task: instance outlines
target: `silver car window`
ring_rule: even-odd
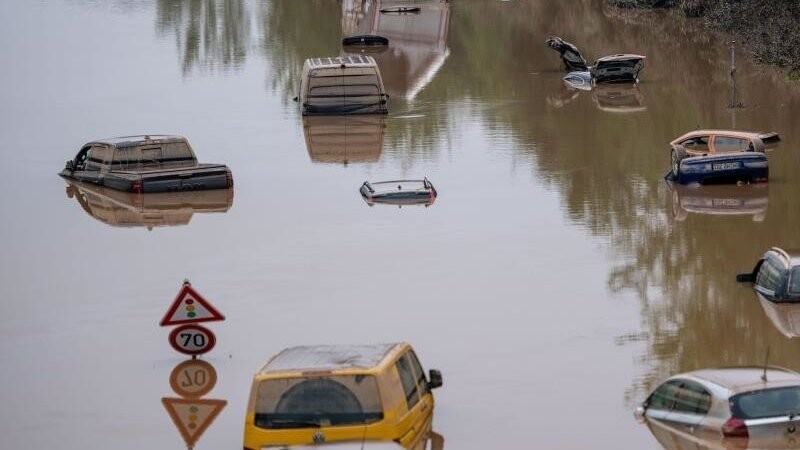
[[[800,294],[800,267],[796,267],[792,272],[790,277],[789,288],[789,294]]]
[[[680,380],[669,380],[660,386],[653,392],[648,401],[647,407],[652,409],[669,410],[673,409],[677,398],[677,393],[680,388],[681,382]]]
[[[773,292],[777,290],[782,276],[782,268],[778,262],[774,258],[768,257],[763,262],[756,277],[756,285]]]
[[[674,410],[686,413],[691,413],[705,415],[710,408],[711,402],[711,394],[703,388],[700,384],[690,381],[684,381],[681,385],[677,392]]]

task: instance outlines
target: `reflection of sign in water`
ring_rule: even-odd
[[[176,351],[189,355],[197,355],[205,353],[211,350],[215,346],[216,340],[215,335],[209,330],[196,324],[187,324],[174,329],[169,336],[169,341],[171,345]]]
[[[180,433],[187,446],[191,448],[199,439],[206,430],[213,422],[221,411],[226,405],[228,401],[213,399],[192,399],[170,398],[162,398],[162,402],[170,417]]]
[[[174,368],[170,376],[170,385],[175,393],[185,398],[194,399],[201,397],[211,391],[215,386],[217,379],[217,375],[215,369],[210,363],[200,360],[191,360],[185,361]]]
[[[175,393],[183,398],[174,398],[166,397],[161,399],[163,405],[189,449],[191,449],[213,422],[227,404],[227,400],[215,399],[201,399],[201,397],[211,391],[216,384],[217,376],[215,368],[208,362],[197,360],[189,360],[178,364],[172,371],[170,375],[170,385]]]
[[[175,299],[160,323],[161,327],[162,326],[224,320],[224,316],[216,310],[213,306],[191,287],[190,283],[186,280]]]
[[[369,34],[376,34],[389,38],[389,50],[371,54],[376,60],[380,69],[387,92],[391,95],[412,99],[428,84],[443,65],[449,53],[446,42],[449,25],[449,3],[436,0],[417,2],[412,5],[422,7],[418,13],[408,14],[381,14],[380,9],[394,5],[378,0],[368,4],[347,1],[343,2],[343,32],[345,36]]]

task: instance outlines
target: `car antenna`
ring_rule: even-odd
[[[365,443],[367,431],[367,426],[368,425],[364,424],[363,429],[362,442],[361,446],[361,450],[364,450]]]
[[[769,359],[769,347],[767,347],[767,349],[764,364],[764,368],[763,373],[761,377],[761,379],[765,384],[768,380],[767,379],[768,357]]]

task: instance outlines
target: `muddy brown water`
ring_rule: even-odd
[[[750,290],[733,282],[771,245],[800,249],[800,152],[800,87],[738,53],[738,110],[726,109],[730,97],[728,38],[703,31],[699,24],[668,14],[630,14],[604,9],[598,1],[455,1],[412,19],[373,17],[356,2],[278,0],[270,2],[219,1],[47,0],[0,2],[0,133],[3,137],[0,192],[2,202],[0,356],[0,448],[181,448],[185,446],[160,400],[173,396],[168,375],[183,359],[167,345],[168,330],[156,326],[186,276],[228,319],[212,325],[218,346],[204,359],[214,365],[220,381],[206,397],[229,402],[194,448],[239,448],[250,377],[270,355],[296,344],[410,341],[426,367],[442,369],[445,385],[436,394],[435,426],[449,448],[659,448],[649,431],[633,419],[632,410],[659,381],[673,373],[711,366],[760,364],[768,347],[771,362],[800,370],[800,344],[776,330]],[[89,189],[69,188],[55,173],[89,139],[139,133],[186,134],[202,161],[228,163],[236,178],[233,196],[182,195],[139,202]],[[304,58],[339,54],[341,36],[373,26],[395,33],[392,46],[377,54],[391,97],[391,112],[384,120],[303,122],[293,101]],[[668,166],[668,140],[698,126],[778,131],[785,141],[771,155],[769,187],[673,191],[661,179]],[[583,92],[564,88],[558,56],[542,44],[553,33],[577,44],[589,59],[621,51],[648,55],[640,85]],[[363,180],[431,178],[441,195],[430,207],[367,205],[357,194]]]

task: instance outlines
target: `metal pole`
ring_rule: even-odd
[[[735,76],[736,72],[735,59],[735,40],[732,40],[730,45],[731,59],[731,66],[730,70],[731,82],[731,98],[729,106],[731,108],[737,108],[736,95],[736,80]]]

